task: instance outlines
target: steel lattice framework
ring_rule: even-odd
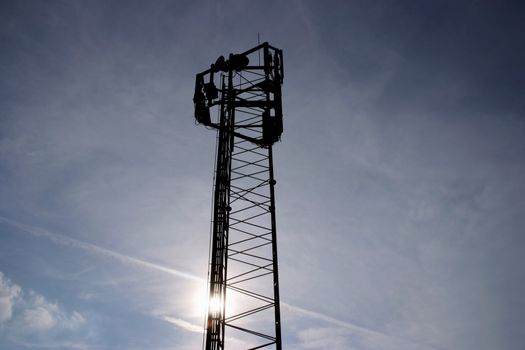
[[[282,114],[281,87],[283,76],[283,64],[282,51],[266,43],[240,54],[231,54],[227,60],[221,56],[209,69],[197,74],[194,100],[196,121],[217,130],[218,134],[214,190],[213,225],[211,240],[209,272],[209,303],[206,327],[205,350],[225,350],[225,333],[228,333],[228,349],[259,349],[264,348],[281,350],[281,333],[274,186],[272,145],[279,140],[282,132]],[[210,110],[217,110],[218,120],[213,120]]]

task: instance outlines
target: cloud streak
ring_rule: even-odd
[[[198,333],[202,334],[203,332],[203,327],[194,324],[179,318],[172,317],[168,316],[164,316],[161,318],[165,321],[175,325],[176,326],[190,332]]]
[[[401,346],[406,346],[408,345],[415,346],[419,349],[447,350],[444,348],[422,343],[417,341],[396,336],[388,333],[357,325],[352,323],[346,322],[324,314],[300,307],[289,304],[285,302],[281,302],[281,307],[294,313],[303,315],[312,318],[323,321],[329,324],[335,325],[353,332],[359,333],[366,336],[371,337],[379,341],[387,341],[388,344],[397,343]]]
[[[72,238],[37,227],[21,223],[4,217],[0,217],[0,222],[2,222],[37,237],[45,237],[57,244],[77,248],[92,253],[115,259],[125,264],[129,264],[162,272],[179,277],[184,279],[202,282],[205,280],[204,279],[195,275],[150,262],[113,251],[94,244],[82,241]]]

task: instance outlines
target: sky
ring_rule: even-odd
[[[37,349],[199,349],[202,343],[215,141],[214,132],[194,124],[192,100],[195,74],[209,67],[219,56],[244,51],[256,45],[258,36],[284,51],[284,133],[274,148],[283,348],[289,350],[521,350],[525,341],[525,103],[525,7],[520,1],[299,1],[182,1],[53,1],[3,0],[0,7],[0,348],[8,350]],[[228,349],[240,349],[243,343],[227,337]]]

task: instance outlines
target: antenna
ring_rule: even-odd
[[[260,43],[260,34],[258,31],[257,36],[257,44],[259,47]],[[259,66],[261,65],[260,58],[260,51],[258,51],[258,60]]]
[[[283,80],[282,51],[265,42],[241,54],[230,54],[226,60],[222,55],[206,70],[197,74],[194,99],[196,121],[218,131],[213,202],[213,212],[210,261],[209,266],[209,288],[205,343],[205,350],[226,350],[225,338],[228,331],[228,339],[235,339],[248,349],[269,349],[282,350],[276,229],[275,186],[272,146],[280,139],[283,129],[282,116],[281,85]],[[213,118],[210,110],[217,110],[218,117]],[[233,76],[239,76],[241,83],[234,83]],[[256,57],[260,59],[258,65],[250,65],[252,61],[257,62]]]

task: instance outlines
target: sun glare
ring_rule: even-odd
[[[213,313],[219,313],[224,308],[227,313],[231,314],[233,310],[232,311],[233,304],[231,295],[227,295],[226,299],[226,303],[224,306],[224,301],[218,296],[212,298],[208,300],[208,296],[202,299],[201,304],[201,310],[205,310],[206,313],[210,312]]]
[[[201,317],[208,314],[208,312],[216,313],[221,311],[224,308],[227,314],[231,314],[235,312],[235,307],[234,296],[231,292],[226,294],[226,302],[225,306],[224,303],[219,296],[209,298],[208,291],[204,285],[199,287],[199,289],[194,291],[192,301],[193,306],[192,308],[195,315],[199,315]]]
[[[209,304],[209,311],[214,313],[216,312],[220,312],[220,311],[222,308],[223,304],[219,297],[214,297],[210,299]]]

